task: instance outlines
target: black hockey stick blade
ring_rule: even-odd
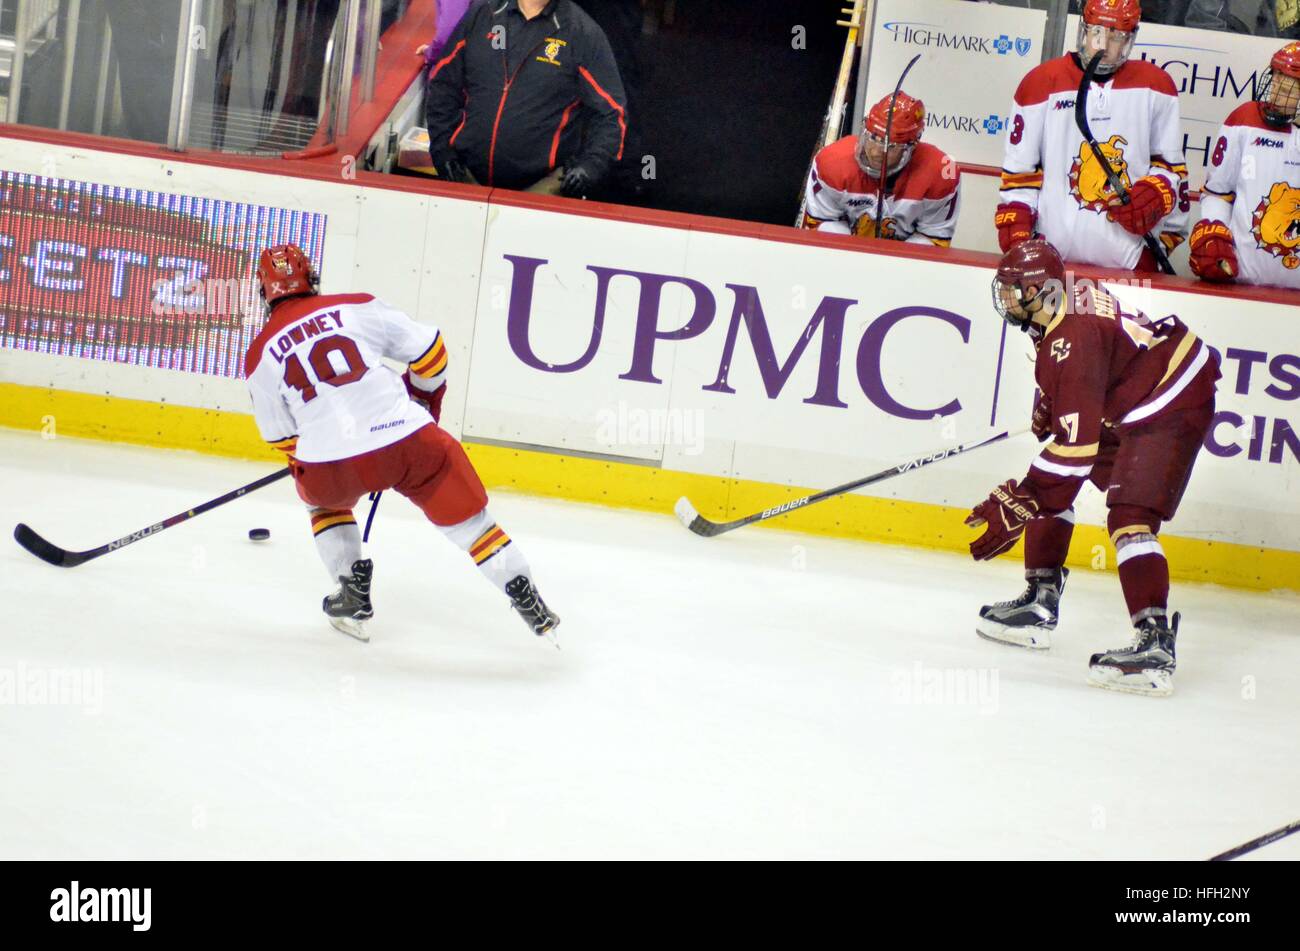
[[[25,524],[20,523],[15,527],[13,535],[16,542],[34,556],[52,565],[60,567],[73,567],[86,559],[84,553],[69,552],[49,542]]]
[[[1211,857],[1208,861],[1228,861],[1286,837],[1300,830],[1300,821],[1298,821],[1252,840],[1237,847]]]
[[[1122,180],[1102,151],[1091,130],[1087,114],[1087,95],[1102,61],[1102,53],[1097,53],[1091,58],[1086,67],[1076,96],[1075,109],[1076,125],[1105,174],[1109,185],[1122,204],[1127,205],[1130,201],[1130,195]],[[1172,276],[1175,272],[1160,241],[1150,234],[1145,234],[1142,241],[1152,255],[1162,273]]]
[[[680,498],[674,506],[674,512],[683,525],[693,533],[702,537],[714,537],[747,525],[777,517],[807,506],[932,464],[1028,432],[1024,428],[1014,431],[1004,431],[979,442],[952,447],[914,459],[842,485],[780,504],[751,515],[727,522],[714,522],[702,516],[687,497]]]

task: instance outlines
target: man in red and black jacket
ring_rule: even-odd
[[[432,68],[425,108],[431,155],[438,176],[445,180],[581,196],[602,180],[623,153],[627,130],[624,89],[607,38],[590,17],[569,0],[488,0],[474,4],[449,38],[441,59]]]

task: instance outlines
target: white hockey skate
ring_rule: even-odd
[[[1135,629],[1132,646],[1092,655],[1089,666],[1089,681],[1092,685],[1108,689],[1147,696],[1169,696],[1174,691],[1172,678],[1176,668],[1175,641],[1181,615],[1175,613],[1170,621],[1161,613],[1141,620]]]
[[[373,608],[370,597],[373,564],[370,559],[355,561],[352,566],[352,576],[339,576],[340,587],[337,592],[324,598],[322,607],[331,626],[338,631],[363,642],[371,640],[364,622],[373,617]]]

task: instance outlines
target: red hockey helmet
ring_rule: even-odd
[[[1097,70],[1097,75],[1109,75],[1127,63],[1141,19],[1141,0],[1087,0],[1079,24],[1077,51],[1084,66],[1096,55],[1103,55],[1103,60]]]
[[[261,295],[268,306],[283,298],[318,293],[319,278],[311,262],[300,248],[293,244],[283,244],[263,250],[259,257],[257,271]]]
[[[1274,55],[1256,94],[1256,100],[1260,103],[1262,115],[1268,123],[1281,127],[1291,123],[1300,124],[1300,42],[1293,41],[1280,49]]]
[[[1036,335],[1041,334],[1041,328],[1034,324],[1032,318],[1043,311],[1053,314],[1060,306],[1065,290],[1066,273],[1064,263],[1055,248],[1045,239],[1031,239],[1013,246],[1000,261],[992,284],[993,306],[1004,320],[1026,332],[1037,330]]]
[[[1087,0],[1082,16],[1083,21],[1089,24],[1103,26],[1123,32],[1136,32],[1141,20],[1141,0]]]
[[[881,174],[881,165],[885,160],[886,141],[888,141],[888,175],[894,175],[907,164],[917,143],[922,137],[926,123],[926,110],[922,101],[899,90],[897,97],[887,95],[872,107],[865,117],[856,155],[859,166],[869,175],[876,177]],[[893,104],[892,120],[890,114],[891,100]]]

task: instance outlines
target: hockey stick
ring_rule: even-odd
[[[363,543],[367,543],[371,528],[382,493],[382,491],[370,493],[368,497],[372,504],[369,514],[366,521],[362,539]]]
[[[126,536],[93,549],[79,552],[69,551],[52,544],[22,522],[16,526],[13,534],[17,543],[33,555],[52,565],[71,568],[151,536],[273,483],[289,475],[291,470],[286,467],[230,492]]]
[[[1300,820],[1289,825],[1254,839],[1242,845],[1211,857],[1208,861],[1228,861],[1288,836],[1300,830]]]
[[[899,79],[894,92],[891,97],[886,126],[884,155],[881,161],[881,168],[879,190],[875,221],[875,237],[879,239],[883,237],[881,233],[885,200],[885,192],[889,161],[889,151],[891,143],[892,120],[897,99],[907,75],[922,55],[918,53],[912,58],[903,71]]]
[[[727,522],[714,522],[703,517],[686,497],[680,498],[673,509],[680,521],[692,532],[703,537],[713,537],[753,523],[784,515],[795,510],[935,463],[1025,433],[1028,428],[1015,431],[1003,432],[977,443],[963,444],[914,459],[851,482],[785,503],[739,519]]]
[[[1086,66],[1076,98],[1075,109],[1076,124],[1095,158],[1104,171],[1110,187],[1123,205],[1129,205],[1130,197],[1128,190],[1102,151],[1090,128],[1087,116],[1087,93],[1102,62],[1103,54],[1099,52],[1094,55]],[[1149,233],[1143,235],[1143,242],[1154,258],[1161,272],[1170,275],[1175,273],[1159,240]]]

